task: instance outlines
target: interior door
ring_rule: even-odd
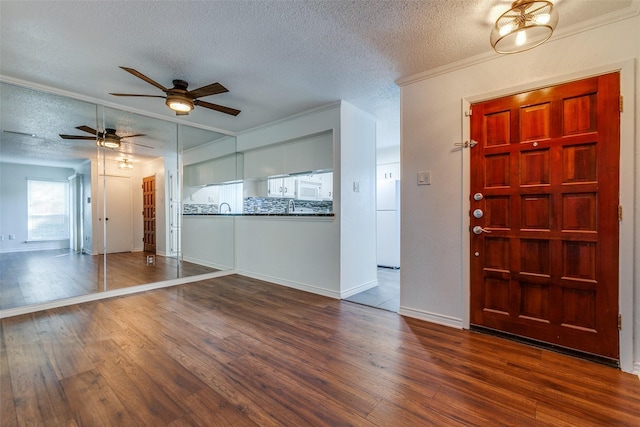
[[[471,136],[478,143],[471,151],[471,262],[471,324],[504,332],[612,359],[619,359],[618,327],[619,151],[619,73],[613,73],[472,105]]]
[[[131,190],[131,181],[129,177],[113,176],[105,176],[106,197],[103,196],[103,188],[99,185],[100,215],[99,217],[100,227],[107,227],[99,233],[99,250],[101,254],[105,248],[104,241],[104,236],[106,236],[106,253],[132,252],[133,246],[132,238],[133,232]]]
[[[143,208],[144,250],[146,252],[156,252],[156,231],[155,208],[155,176],[144,177],[142,182],[143,198]]]

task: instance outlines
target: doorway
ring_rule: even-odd
[[[620,74],[613,73],[479,103],[472,106],[471,136],[477,143],[471,152],[470,324],[474,326],[503,332],[528,339],[617,361],[619,357],[618,321],[619,205],[620,119]]]
[[[143,177],[142,187],[143,193],[143,229],[144,235],[143,239],[144,243],[144,251],[154,253],[156,252],[156,233],[155,202],[155,176]]]

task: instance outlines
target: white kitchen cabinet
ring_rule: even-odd
[[[317,175],[321,183],[320,196],[322,200],[333,200],[333,172],[328,173],[323,173]]]
[[[311,171],[333,169],[333,145],[332,136],[329,132],[324,134],[318,135],[301,140],[285,144],[285,171],[290,174]]]
[[[296,177],[281,177],[279,178],[272,178],[268,179],[268,197],[285,198],[295,198],[296,196],[295,190],[296,186]]]
[[[381,164],[377,165],[377,180],[400,180],[400,163],[389,163],[387,164]]]
[[[244,153],[244,179],[254,179],[277,175],[281,175],[285,173],[284,149],[284,145],[277,145],[253,150]]]
[[[220,158],[214,159],[199,163],[190,165],[184,167],[184,178],[186,186],[199,186],[224,183],[225,182],[233,181],[237,179],[238,155],[234,154]]]
[[[273,176],[288,174],[295,174],[303,172],[333,169],[333,141],[331,133],[325,133],[290,142],[274,145],[244,152],[244,179],[258,179]]]

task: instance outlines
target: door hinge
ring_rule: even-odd
[[[472,116],[472,109],[468,109],[470,110],[465,110],[464,113],[466,117],[468,117]]]
[[[618,330],[622,330],[622,317],[620,313],[618,316]]]
[[[619,100],[619,112],[623,112],[623,97],[624,96],[620,95]]]
[[[623,210],[622,205],[619,205],[618,208],[618,218],[619,222],[621,222],[623,218]]]

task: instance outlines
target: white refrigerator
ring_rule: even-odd
[[[377,265],[383,267],[396,268],[400,268],[400,180],[382,180],[377,182],[376,201],[377,199]]]

